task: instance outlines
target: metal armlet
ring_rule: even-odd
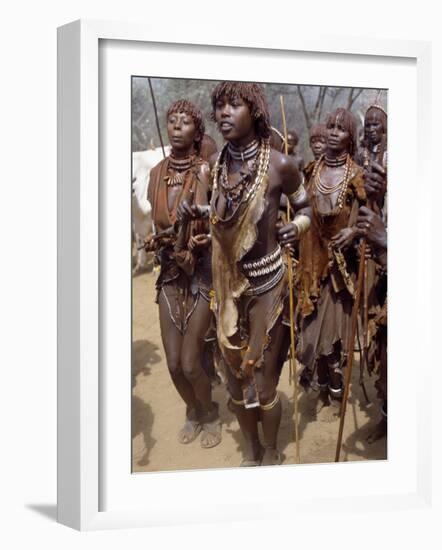
[[[297,214],[294,218],[290,223],[294,225],[296,227],[297,231],[297,235],[300,236],[307,232],[309,229],[311,225],[311,221],[310,217],[305,214]]]
[[[303,181],[299,186],[297,190],[293,193],[287,196],[289,203],[294,210],[297,210],[305,206],[306,206],[307,193],[304,186]]]

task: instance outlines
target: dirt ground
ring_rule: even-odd
[[[241,436],[236,418],[227,408],[227,398],[224,386],[218,385],[214,391],[214,398],[220,405],[223,440],[217,447],[210,449],[201,449],[199,438],[187,445],[178,444],[177,435],[183,424],[185,408],[170,380],[161,341],[154,285],[156,276],[152,271],[133,276],[133,349],[132,372],[132,463],[134,472],[143,472],[235,467],[239,465],[242,458],[241,449]],[[366,377],[366,387],[371,402],[367,404],[359,385],[359,366],[355,356],[353,382],[345,422],[341,461],[387,459],[387,447],[385,438],[369,445],[365,440],[379,420],[379,406],[374,388],[374,377]],[[302,463],[317,463],[332,462],[334,458],[339,423],[336,418],[330,418],[330,406],[315,414],[316,392],[305,393],[301,388],[298,399],[299,418],[300,452]],[[289,384],[288,362],[282,372],[279,389],[283,410],[279,439],[279,448],[283,454],[283,464],[295,464],[295,440],[293,384]]]

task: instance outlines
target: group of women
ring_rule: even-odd
[[[230,410],[235,412],[243,437],[243,466],[274,465],[283,461],[276,442],[282,414],[277,386],[282,368],[288,356],[293,330],[296,335],[296,358],[302,366],[301,384],[318,392],[318,403],[321,407],[339,404],[343,394],[345,368],[353,348],[349,332],[356,294],[358,265],[362,261],[367,264],[360,320],[364,338],[364,362],[380,372],[378,388],[382,402],[382,412],[386,416],[386,113],[379,105],[367,110],[363,146],[358,148],[356,120],[350,111],[340,108],[330,113],[324,123],[310,128],[310,144],[315,159],[304,168],[293,154],[285,154],[271,146],[272,129],[265,95],[260,84],[220,82],[211,96],[212,116],[225,143],[221,151],[208,155],[201,152],[206,128],[200,111],[187,100],[178,100],[167,111],[167,131],[172,153],[151,171],[148,192],[153,214],[154,236],[146,242],[146,249],[154,251],[161,270],[156,285],[162,338],[171,379],[186,407],[185,420],[177,439],[185,445],[199,438],[201,447],[210,448],[220,444],[222,433],[219,405],[212,400],[211,358],[225,373]],[[361,240],[368,242],[367,254],[361,259]]]

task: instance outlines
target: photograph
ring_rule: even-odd
[[[132,329],[132,422],[132,473],[380,460],[387,460],[387,200],[388,164],[387,151],[388,89],[277,83],[200,80],[133,75],[131,79],[131,167],[131,195]]]

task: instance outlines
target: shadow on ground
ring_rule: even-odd
[[[133,462],[140,466],[146,466],[149,462],[149,454],[153,447],[156,441],[151,435],[154,418],[151,407],[137,396],[133,395],[132,398],[132,441],[141,433],[143,440],[143,448],[141,453],[139,452],[133,456]]]
[[[132,395],[132,441],[140,434],[143,436],[143,448],[142,453],[138,452],[137,456],[133,455],[133,461],[140,466],[146,466],[149,462],[149,454],[156,441],[151,435],[154,418],[151,406],[136,395]],[[138,376],[148,376],[151,371],[151,366],[161,361],[161,356],[158,352],[158,346],[148,340],[135,340],[132,346],[132,388],[136,387],[136,381]]]
[[[150,373],[150,367],[162,360],[161,356],[158,352],[159,349],[157,345],[147,340],[135,340],[132,345],[132,389],[135,385],[137,376],[141,374],[147,377]]]

